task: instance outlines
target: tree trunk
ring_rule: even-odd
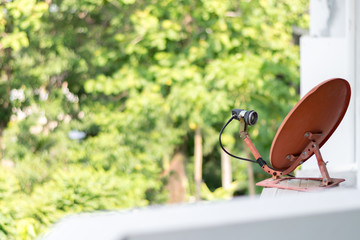
[[[251,162],[247,162],[247,166],[248,180],[249,195],[252,196],[256,195],[255,194],[255,185],[254,176],[253,167]]]
[[[169,196],[168,203],[176,203],[185,202],[186,200],[186,193],[187,179],[184,166],[185,164],[185,155],[183,151],[177,151],[171,161],[167,169],[166,168],[163,174],[163,175],[168,176],[168,182],[166,188],[167,188],[169,192]]]
[[[250,196],[254,196],[255,194],[255,185],[254,174],[253,167],[251,162],[246,162],[247,166],[248,184],[249,194]],[[251,154],[252,155],[249,149],[247,148],[244,149],[244,150],[246,154],[247,158],[251,158]]]
[[[2,137],[3,131],[5,127],[3,123],[1,121],[0,124],[0,161],[2,161],[3,157],[3,149],[4,151],[3,147],[2,142]]]
[[[195,132],[195,136],[194,157],[194,168],[195,188],[195,196],[197,201],[201,199],[200,193],[201,189],[202,177],[202,139],[200,127],[197,127]]]
[[[221,161],[222,179],[222,185],[223,189],[227,189],[231,186],[232,180],[232,173],[230,156],[227,154],[222,150],[221,153]]]
[[[3,69],[5,73],[6,77],[6,89],[5,96],[1,96],[2,100],[2,102],[0,98],[1,105],[0,103],[0,108],[2,112],[2,115],[0,119],[0,160],[2,160],[3,156],[3,149],[2,142],[3,136],[2,136],[6,126],[10,119],[11,114],[10,103],[10,84],[12,72],[11,66],[10,66],[12,58],[12,52],[11,48],[6,48],[4,51],[6,57],[2,60],[4,60],[4,65]],[[0,73],[3,71],[0,67]],[[2,78],[1,74],[0,79]]]

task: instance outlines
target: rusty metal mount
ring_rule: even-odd
[[[255,185],[270,188],[274,188],[290,190],[307,192],[316,191],[323,189],[334,187],[338,185],[342,182],[346,180],[344,179],[340,179],[332,178],[332,182],[327,185],[322,184],[323,179],[321,178],[301,178],[285,177],[281,177],[283,178],[274,179],[270,178],[257,183]],[[286,180],[293,180],[318,181],[322,183],[319,186],[304,187],[292,185],[282,185],[282,182]]]
[[[286,175],[293,171],[294,170],[311,156],[315,154],[318,164],[320,172],[322,176],[322,185],[325,186],[330,185],[333,181],[330,177],[328,171],[326,167],[326,163],[323,160],[321,153],[320,154],[319,144],[318,142],[322,135],[322,133],[316,133],[306,132],[303,136],[309,140],[309,142],[306,147],[302,150],[300,155],[296,156],[292,154],[288,155],[287,158],[291,162],[293,162],[289,168],[285,170],[284,170],[282,175]]]
[[[326,163],[324,162],[319,149],[319,145],[317,141],[321,139],[322,133],[316,133],[306,132],[303,136],[309,140],[309,142],[303,150],[300,155],[296,155],[290,154],[285,157],[292,163],[289,168],[282,171],[275,170],[271,168],[266,164],[261,166],[264,171],[272,176],[272,178],[267,179],[256,184],[258,186],[277,188],[300,191],[310,191],[321,188],[325,188],[337,186],[337,185],[342,182],[346,179],[340,179],[330,178],[329,174],[326,167]],[[322,178],[304,178],[284,177],[280,177],[290,173],[314,154],[316,156],[320,172],[321,172]],[[281,185],[281,181],[295,179],[312,180],[321,181],[320,186],[308,188],[292,186]],[[252,142],[248,133],[245,126],[244,130],[240,131],[240,135],[256,159],[262,158],[261,156]]]
[[[247,131],[245,126],[244,130],[240,131],[240,136],[246,144],[255,158],[257,160],[261,159],[261,157],[260,153],[259,153],[251,140],[249,135]],[[271,175],[275,179],[279,178],[282,174],[283,175],[281,171],[277,171],[269,167],[269,166],[265,164],[261,166],[264,171]]]

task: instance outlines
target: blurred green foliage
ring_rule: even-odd
[[[230,190],[220,189],[220,151],[217,141],[218,132],[229,117],[232,108],[256,109],[260,117],[259,123],[249,131],[263,157],[267,158],[273,136],[282,119],[298,99],[299,75],[299,49],[293,27],[308,28],[307,0],[295,1],[260,0],[256,1],[211,0],[192,1],[154,0],[150,1],[120,0],[45,0],[6,0],[0,2],[0,145],[1,149],[0,184],[0,239],[33,239],[65,214],[86,211],[125,208],[165,202],[167,194],[164,186],[167,181],[160,176],[164,169],[163,159],[170,159],[179,148],[186,152],[189,183],[193,187],[193,139],[195,127],[201,127],[203,135],[204,169],[202,197],[208,199],[231,197],[236,190],[246,194],[247,188],[246,164],[236,161],[232,161],[234,182]],[[236,154],[248,155],[237,135],[238,125],[233,123],[222,136],[227,147]],[[70,139],[68,133],[74,130],[85,132],[86,138],[79,140]],[[265,177],[256,170],[256,179]]]

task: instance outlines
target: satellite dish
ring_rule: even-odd
[[[297,179],[293,177],[280,177],[288,175],[313,155],[315,154],[322,177],[320,178],[300,178],[300,179],[320,181],[320,187],[324,188],[336,186],[345,179],[340,179],[330,178],[329,174],[320,152],[320,149],[332,135],[342,120],[345,114],[349,104],[351,92],[350,85],[346,80],[339,78],[334,78],[321,83],[308,92],[294,107],[288,114],[280,126],[273,140],[270,152],[270,160],[272,167],[263,160],[253,144],[247,131],[247,124],[241,117],[237,112],[233,110],[233,116],[224,127],[221,132],[232,119],[240,120],[244,125],[244,130],[239,132],[242,138],[256,159],[256,161],[251,161],[258,163],[265,172],[269,173],[272,177],[256,184],[260,186],[305,191],[314,190],[315,186],[311,189],[302,187],[288,186],[281,184],[282,180]],[[249,159],[242,159],[250,161]],[[221,146],[221,140],[219,137]]]
[[[282,171],[289,168],[293,163],[290,156],[297,156],[303,153],[309,142],[309,136],[305,136],[306,133],[318,134],[315,141],[318,145],[320,149],[331,136],[338,126],[345,115],[350,99],[350,86],[346,80],[337,78],[323,82],[315,87],[302,98],[293,108],[288,114],[280,126],[273,140],[270,152],[270,161],[274,169]],[[303,161],[305,161],[313,155],[309,153]]]

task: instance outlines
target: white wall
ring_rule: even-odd
[[[308,91],[319,83],[330,78],[340,77],[346,79],[350,83],[352,91],[352,95],[347,113],[340,125],[333,135],[322,148],[321,151],[325,162],[329,162],[327,166],[331,176],[347,179],[343,185],[351,187],[360,186],[359,181],[360,177],[358,172],[360,151],[359,144],[359,130],[360,111],[355,111],[360,107],[359,75],[360,68],[355,66],[358,65],[360,57],[358,46],[360,33],[358,29],[360,24],[359,20],[360,8],[360,1],[352,0],[310,0],[310,36],[302,37],[300,42],[301,56],[301,96],[304,96]],[[301,171],[296,175],[301,176],[320,176],[316,160],[313,156],[303,165]]]
[[[354,72],[356,80],[355,83],[355,95],[356,93],[355,100],[355,137],[355,158],[357,162],[357,186],[360,190],[360,2],[354,1],[354,6],[353,5],[354,13],[353,11],[354,18],[354,43],[355,47],[354,54],[354,63],[353,65],[355,69]]]

